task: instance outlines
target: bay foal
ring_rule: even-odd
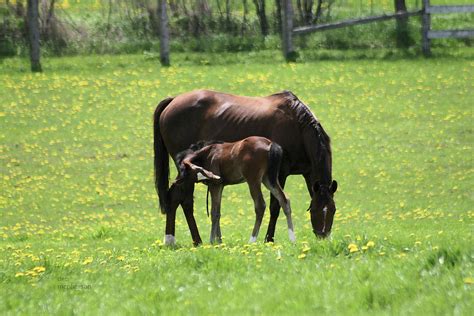
[[[280,166],[283,154],[282,148],[277,144],[264,137],[251,136],[240,141],[231,143],[221,142],[201,142],[193,145],[188,149],[178,154],[176,160],[179,171],[177,178],[171,186],[168,195],[168,200],[174,211],[181,202],[192,195],[195,182],[203,182],[208,186],[211,196],[211,214],[212,226],[210,236],[210,243],[221,242],[220,215],[222,194],[224,186],[247,182],[251,196],[254,202],[256,218],[255,223],[249,242],[256,242],[266,206],[261,189],[262,183],[267,187],[283,209],[287,219],[289,237],[291,241],[295,241],[295,236],[291,216],[290,202],[283,191],[278,180]],[[165,243],[174,244],[174,238],[170,240],[169,236],[165,236]]]

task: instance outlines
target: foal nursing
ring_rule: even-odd
[[[221,242],[220,217],[221,198],[224,186],[247,182],[255,207],[256,221],[249,242],[256,242],[266,206],[261,189],[262,183],[267,187],[283,209],[287,219],[289,237],[291,241],[296,241],[292,223],[290,202],[283,191],[278,181],[278,176],[283,152],[280,146],[263,137],[252,136],[233,143],[217,142],[201,142],[193,145],[188,149],[178,154],[176,159],[179,171],[178,176],[170,188],[168,197],[172,208],[177,208],[179,203],[188,195],[193,193],[194,182],[202,182],[208,185],[211,196],[211,214],[212,226],[210,236],[210,243]]]

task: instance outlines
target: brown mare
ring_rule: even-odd
[[[174,239],[176,210],[171,209],[168,197],[169,183],[169,154],[175,162],[177,154],[200,140],[212,140],[234,142],[250,136],[263,136],[280,145],[284,151],[279,174],[279,183],[284,187],[287,176],[297,174],[303,175],[311,198],[310,210],[313,232],[319,237],[326,237],[330,234],[336,209],[333,196],[337,188],[337,182],[332,180],[332,159],[330,139],[319,122],[307,107],[292,93],[287,91],[264,97],[245,97],[205,90],[197,90],[162,100],[154,112],[154,162],[158,195],[162,212],[166,214],[166,229],[165,234]],[[193,213],[193,191],[181,203],[195,245],[201,241]],[[265,241],[273,241],[280,205],[272,194],[270,200],[270,220]]]
[[[169,198],[171,210],[175,212],[177,208],[186,197],[192,194],[194,183],[202,181],[208,185],[212,200],[211,215],[212,225],[210,237],[210,243],[221,242],[220,215],[222,193],[225,186],[247,182],[251,196],[254,201],[256,220],[249,242],[256,242],[266,206],[261,189],[262,183],[267,187],[282,207],[287,218],[288,230],[290,240],[295,241],[294,229],[292,224],[290,203],[278,181],[278,175],[283,154],[282,147],[266,138],[255,136],[251,136],[240,141],[232,143],[215,142],[210,144],[203,142],[193,145],[188,149],[178,154],[176,159],[179,169],[179,174],[169,190]],[[175,239],[171,236],[165,236],[165,243],[173,244]]]

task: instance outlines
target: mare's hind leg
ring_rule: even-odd
[[[222,185],[209,185],[209,189],[211,196],[211,219],[212,223],[210,237],[210,243],[214,243],[216,240],[219,244],[222,242],[220,228],[220,218],[221,214],[220,212],[222,195],[223,187]]]
[[[287,219],[288,231],[290,241],[294,242],[296,239],[293,225],[291,215],[291,210],[290,201],[285,194],[282,189],[279,183],[278,184],[278,180],[274,187],[269,183],[267,179],[265,179],[264,182],[265,186],[270,190],[272,194],[278,201],[284,212]]]
[[[265,209],[266,208],[265,201],[262,194],[260,181],[256,182],[248,182],[250,193],[254,202],[256,218],[254,227],[250,238],[249,243],[252,243],[256,241],[262,221]]]

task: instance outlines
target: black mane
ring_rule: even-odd
[[[313,129],[317,131],[319,142],[320,140],[321,151],[326,151],[331,155],[331,149],[330,138],[323,128],[319,121],[315,116],[305,104],[299,100],[299,98],[290,91],[284,91],[276,95],[283,95],[287,99],[289,107],[293,113],[296,117],[299,123],[304,127]]]
[[[296,118],[302,129],[315,134],[318,141],[316,143],[317,158],[319,163],[317,169],[318,178],[321,183],[328,186],[332,180],[332,160],[331,143],[329,135],[325,131],[319,121],[305,104],[298,99],[298,97],[289,91],[285,91],[277,95],[279,95],[286,99],[288,107]]]

